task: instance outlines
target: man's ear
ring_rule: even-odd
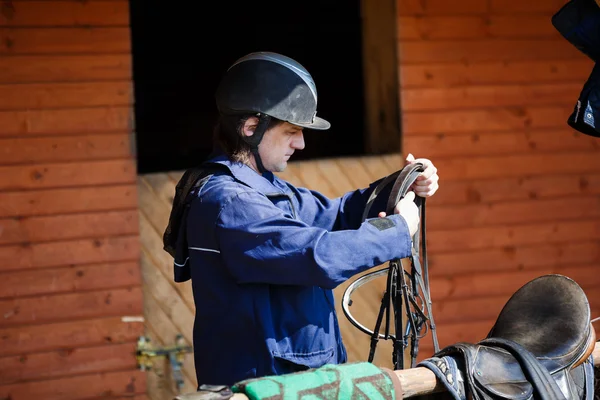
[[[254,133],[259,122],[259,118],[252,116],[246,120],[242,129],[244,135],[248,137],[252,136]]]

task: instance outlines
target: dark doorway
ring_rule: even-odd
[[[135,128],[139,174],[180,170],[197,164],[209,154],[212,148],[211,136],[216,114],[214,92],[222,74],[237,58],[254,51],[272,51],[284,54],[295,59],[306,67],[316,82],[319,99],[318,114],[332,123],[331,129],[325,132],[309,131],[305,133],[306,149],[295,154],[295,160],[364,154],[364,137],[365,123],[360,1],[312,0],[285,2],[272,0],[196,2],[160,2],[156,0],[130,0],[133,70],[135,93]]]

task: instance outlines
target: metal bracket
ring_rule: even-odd
[[[139,336],[136,349],[136,356],[138,368],[143,371],[148,371],[152,369],[153,358],[160,357],[168,358],[177,387],[178,392],[180,392],[184,384],[181,368],[183,365],[185,353],[193,353],[193,347],[185,344],[183,336],[179,333],[175,339],[175,345],[170,347],[156,348],[151,348],[151,340],[149,337]]]

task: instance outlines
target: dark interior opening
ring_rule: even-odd
[[[315,80],[319,99],[318,114],[332,123],[331,130],[322,132],[305,130],[306,149],[295,154],[293,160],[359,155],[364,153],[364,139],[365,123],[361,33],[360,1],[306,0],[299,2],[285,2],[269,0],[202,2],[160,2],[156,0],[131,0],[130,4],[135,105],[135,125],[138,174],[181,170],[198,164],[208,156],[212,149],[212,131],[217,114],[214,98],[215,89],[223,73],[238,58],[253,51],[274,51],[293,58],[305,66]]]

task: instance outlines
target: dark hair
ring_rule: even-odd
[[[251,146],[243,140],[243,127],[246,121],[251,117],[256,116],[253,114],[241,114],[239,115],[220,115],[213,132],[213,141],[215,149],[220,149],[234,162],[249,163],[251,152]],[[268,130],[282,123],[282,121],[272,117],[266,130]]]

